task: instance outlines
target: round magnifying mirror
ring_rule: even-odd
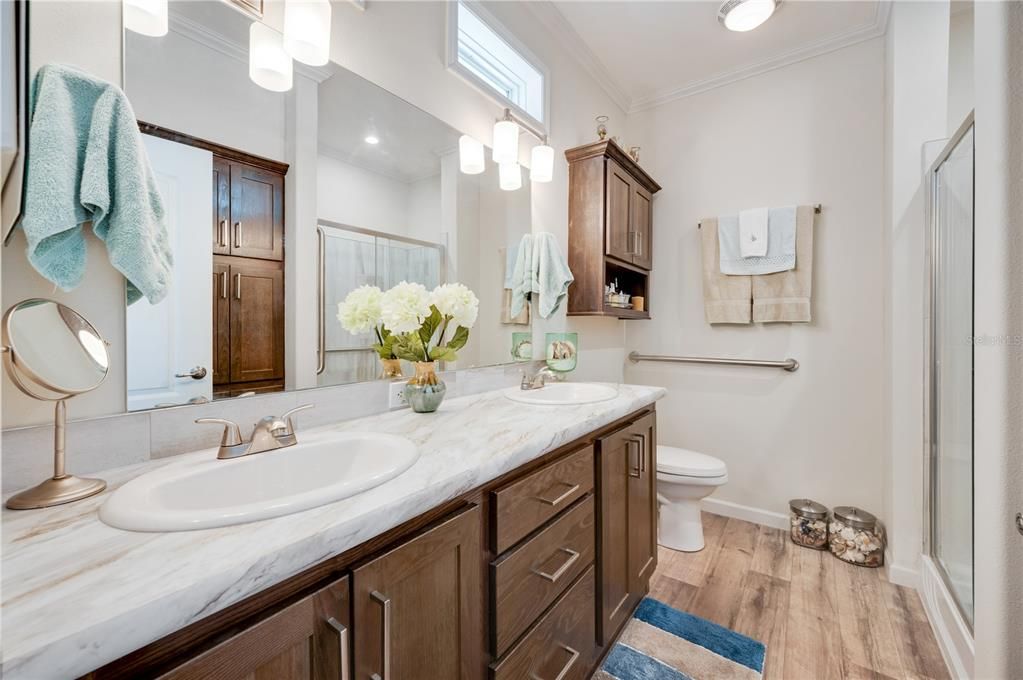
[[[107,344],[97,330],[80,314],[68,306],[47,299],[29,299],[16,304],[8,310],[3,319],[4,364],[11,379],[21,391],[36,399],[55,402],[54,449],[54,474],[52,478],[9,499],[6,505],[12,509],[26,509],[46,507],[78,500],[98,493],[106,487],[102,480],[78,478],[65,472],[66,399],[96,389],[105,379],[109,370]]]

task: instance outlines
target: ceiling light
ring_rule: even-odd
[[[123,0],[123,19],[125,28],[146,36],[157,37],[165,36],[168,31],[168,0]]]
[[[545,140],[543,144],[533,147],[531,151],[531,156],[530,179],[534,182],[550,182],[553,178],[554,154],[553,148],[547,145]]]
[[[718,10],[718,19],[729,31],[744,32],[755,29],[771,17],[781,0],[726,0]]]
[[[379,138],[373,135],[369,135],[364,138],[364,141],[368,144],[372,145],[376,145],[380,142]]]
[[[500,120],[495,124],[493,132],[493,161],[499,164],[517,163],[520,128],[513,120]]]
[[[485,171],[484,149],[483,144],[474,138],[468,135],[462,135],[459,140],[459,153],[460,169],[463,174],[479,174]]]
[[[283,50],[283,35],[260,22],[254,22],[250,27],[249,60],[249,74],[254,83],[266,89],[277,92],[283,92],[291,89],[293,65],[291,57]]]
[[[499,183],[500,189],[507,191],[514,191],[520,189],[522,185],[522,181],[521,166],[517,163],[503,163],[499,165]]]
[[[331,27],[331,6],[329,0],[286,0],[284,10],[284,49],[293,58],[303,63],[314,66],[326,65],[329,59]]]

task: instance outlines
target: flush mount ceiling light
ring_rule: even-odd
[[[769,19],[777,8],[782,0],[726,0],[718,10],[718,20],[726,28],[732,31],[743,32],[753,30]]]
[[[292,87],[293,67],[292,58],[284,51],[282,34],[260,22],[254,22],[250,27],[249,60],[249,74],[252,81],[266,89],[277,92],[289,91]]]
[[[462,173],[471,175],[483,173],[485,169],[484,150],[483,144],[474,138],[468,135],[462,135],[459,140],[459,155],[460,169]]]
[[[152,37],[161,37],[166,35],[168,31],[168,0],[123,0],[123,7],[124,27],[140,34]]]
[[[380,142],[379,138],[374,135],[369,135],[364,138],[365,143],[372,145],[376,145]]]
[[[329,0],[286,0],[284,10],[284,49],[293,58],[303,63],[314,66],[326,65],[329,59],[331,26],[331,6]]]

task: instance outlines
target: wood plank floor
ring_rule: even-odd
[[[802,548],[791,543],[786,532],[704,512],[705,550],[686,554],[659,547],[659,564],[651,583],[651,597],[759,640],[767,645],[765,680],[828,680],[833,679],[916,680],[945,680],[950,677],[916,591],[887,582],[882,569],[867,569],[842,562],[828,553]]]

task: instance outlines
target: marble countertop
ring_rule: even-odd
[[[521,405],[504,398],[502,390],[447,400],[435,415],[415,414],[406,409],[348,421],[318,429],[384,432],[406,436],[420,447],[421,457],[411,469],[386,484],[345,500],[287,516],[223,528],[170,533],[138,533],[115,529],[100,522],[97,511],[110,492],[134,477],[172,461],[174,457],[116,469],[100,475],[109,482],[105,493],[73,504],[34,511],[2,511],[2,676],[8,680],[73,678],[108,663],[378,535],[569,442],[656,401],[666,394],[662,388],[621,384],[616,399],[586,405],[554,407]]]

